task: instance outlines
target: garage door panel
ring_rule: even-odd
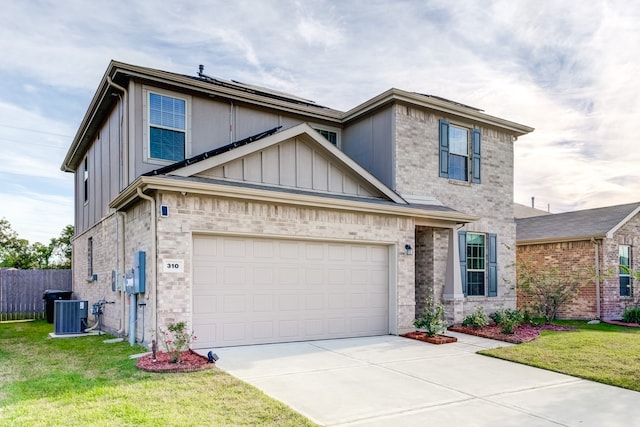
[[[252,337],[256,340],[270,340],[274,338],[274,325],[272,321],[266,321],[262,322],[252,322]]]
[[[279,242],[278,245],[277,258],[284,260],[296,260],[299,258],[300,250],[298,242]]]
[[[196,299],[194,299],[193,305],[194,317],[198,313],[206,313],[202,316],[207,316],[206,312],[214,314],[217,312],[217,296],[213,295],[201,295]],[[206,290],[210,292],[209,288]]]
[[[196,345],[201,348],[223,346],[388,334],[388,248],[383,246],[328,242],[313,242],[252,238],[233,238],[217,236],[195,236],[194,243],[193,325],[198,338]]]
[[[279,332],[278,337],[281,338],[288,338],[286,339],[293,338],[299,336],[298,327],[298,320],[290,320],[286,321],[278,321]]]
[[[223,338],[225,342],[234,342],[232,341],[240,342],[244,341],[246,337],[245,330],[245,324],[241,322],[231,322],[222,324],[223,334]]]
[[[310,339],[316,339],[320,336],[325,336],[324,323],[324,319],[309,319],[305,321],[305,338]]]
[[[308,311],[311,310],[323,310],[325,306],[324,301],[324,295],[320,294],[316,294],[314,295],[307,295],[304,299],[304,309]]]
[[[352,246],[351,249],[351,254],[350,261],[353,263],[357,262],[360,263],[364,263],[368,262],[369,258],[368,253],[368,247],[362,247]]]

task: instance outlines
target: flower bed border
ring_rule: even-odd
[[[169,363],[169,354],[166,352],[157,352],[155,361],[152,360],[153,354],[147,354],[139,358],[136,363],[136,367],[147,372],[160,373],[181,373],[201,371],[215,367],[215,363],[209,363],[207,358],[196,353],[191,350],[188,350],[181,353],[181,361],[177,363]]]
[[[443,335],[427,336],[426,332],[417,331],[410,332],[400,335],[404,337],[438,345],[443,344],[457,342],[457,338],[449,336]]]

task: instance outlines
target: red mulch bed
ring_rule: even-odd
[[[154,362],[152,354],[148,354],[141,357],[137,360],[136,367],[149,372],[164,373],[192,372],[212,368],[216,363],[209,363],[207,358],[196,353],[190,350],[181,353],[180,361],[177,363],[170,363],[168,352],[156,352],[156,359]]]
[[[540,331],[544,330],[563,331],[577,331],[577,329],[556,325],[544,325],[521,324],[515,329],[514,334],[503,334],[500,327],[496,325],[488,326],[484,328],[478,329],[458,325],[449,327],[448,330],[461,333],[517,344],[532,341],[540,335]]]
[[[438,335],[430,337],[424,332],[418,331],[414,331],[400,335],[403,337],[409,338],[434,344],[445,344],[447,343],[456,342],[457,338],[444,335]]]

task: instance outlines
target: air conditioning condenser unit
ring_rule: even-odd
[[[54,333],[58,335],[63,334],[74,334],[83,333],[87,327],[88,307],[88,301],[74,300],[56,300],[54,303]]]

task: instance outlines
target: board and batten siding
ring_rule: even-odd
[[[380,193],[367,182],[339,165],[337,161],[332,161],[327,153],[305,142],[300,138],[294,138],[283,142],[247,156],[210,169],[196,175],[202,177],[228,179],[253,183],[279,186],[365,197],[374,197]]]
[[[88,200],[84,203],[84,159],[79,163],[78,168],[75,172],[75,198],[76,202],[75,211],[75,230],[76,236],[88,229],[110,213],[109,202],[119,194],[120,190],[124,188],[122,166],[120,159],[120,153],[123,146],[123,136],[120,131],[120,116],[122,112],[118,101],[96,135],[92,144],[85,154],[88,168]]]
[[[343,129],[342,151],[393,190],[395,185],[394,156],[393,145],[394,141],[393,136],[394,130],[393,109],[389,107],[348,125]]]

